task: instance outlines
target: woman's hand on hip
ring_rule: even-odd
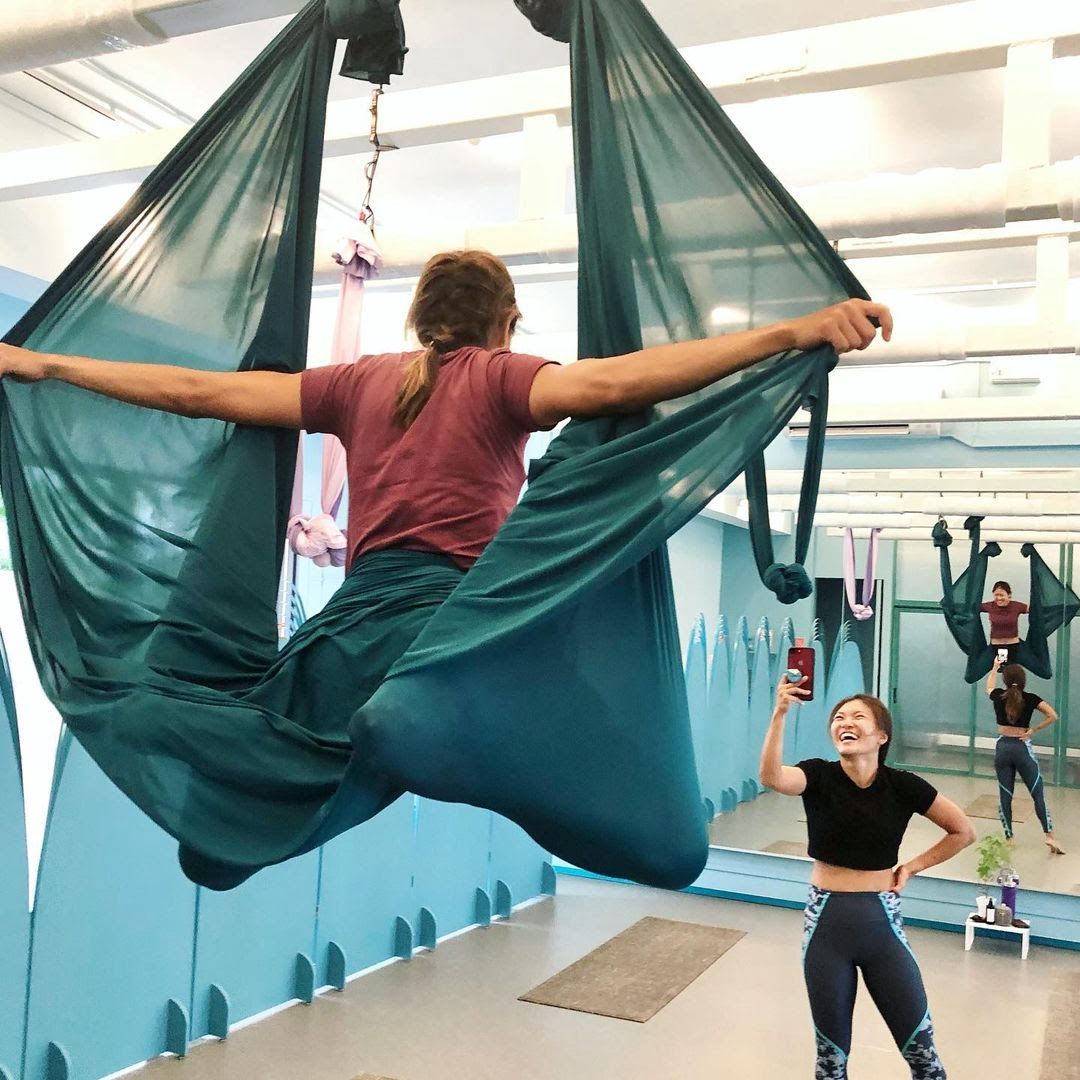
[[[897,893],[901,892],[908,882],[911,876],[911,872],[906,864],[900,864],[893,870],[893,883],[890,891]]]

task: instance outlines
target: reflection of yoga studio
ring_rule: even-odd
[[[0,1080],[794,1080],[1080,1079],[1080,8],[1058,3],[954,0],[686,4],[680,0],[377,0],[9,0],[0,16],[0,868]]]

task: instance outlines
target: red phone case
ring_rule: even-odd
[[[807,696],[801,699],[807,701],[813,700],[814,688],[815,653],[812,648],[803,646],[794,646],[789,649],[787,661],[787,668],[797,670],[806,678],[798,684],[800,688],[808,691]]]

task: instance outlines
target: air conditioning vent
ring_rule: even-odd
[[[840,424],[827,424],[826,429],[826,438],[886,438],[909,437],[937,438],[941,437],[941,425],[937,423],[844,423]],[[787,428],[789,438],[806,438],[809,428],[809,423],[804,421],[792,421]]]

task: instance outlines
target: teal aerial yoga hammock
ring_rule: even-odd
[[[316,845],[374,814],[404,790],[490,808],[514,819],[556,855],[594,871],[672,887],[690,883],[702,869],[707,850],[664,542],[762,452],[804,402],[824,402],[833,352],[825,349],[775,357],[698,393],[638,415],[570,423],[533,468],[527,493],[479,562],[466,575],[442,556],[387,550],[360,560],[331,602],[276,652],[275,600],[293,470],[296,435],[140,410],[60,384],[4,384],[0,393],[0,482],[11,525],[12,555],[31,644],[43,684],[71,730],[111,779],[181,844],[181,862],[191,879],[220,889]],[[376,82],[400,62],[395,5],[388,0],[313,0],[170,155],[7,337],[44,351],[222,369],[300,370],[305,350],[323,122],[334,37],[353,37],[353,61],[381,34],[397,46],[396,60],[365,63]],[[718,302],[752,327],[865,293],[832,249],[757,158],[637,0],[570,0],[558,13],[571,44],[580,247],[580,354],[615,355],[650,344],[705,335]],[[799,567],[774,568],[767,550],[758,553],[784,600],[800,592]],[[752,510],[760,524],[765,492],[759,483]],[[807,461],[815,490],[815,444]]]
[[[963,523],[971,542],[969,565],[957,579],[953,582],[949,550],[952,538],[944,521],[938,521],[932,532],[933,543],[939,550],[941,578],[944,594],[941,605],[950,632],[967,658],[965,676],[967,682],[974,683],[987,674],[993,666],[995,647],[988,642],[983,625],[981,611],[989,560],[1002,552],[997,542],[989,542],[980,549],[981,517],[970,517]],[[1032,545],[1028,543],[1022,546],[1021,553],[1030,563],[1030,590],[1027,637],[1015,646],[1015,661],[1039,678],[1050,679],[1053,673],[1048,643],[1049,636],[1073,619],[1080,610],[1080,598],[1056,577]]]

